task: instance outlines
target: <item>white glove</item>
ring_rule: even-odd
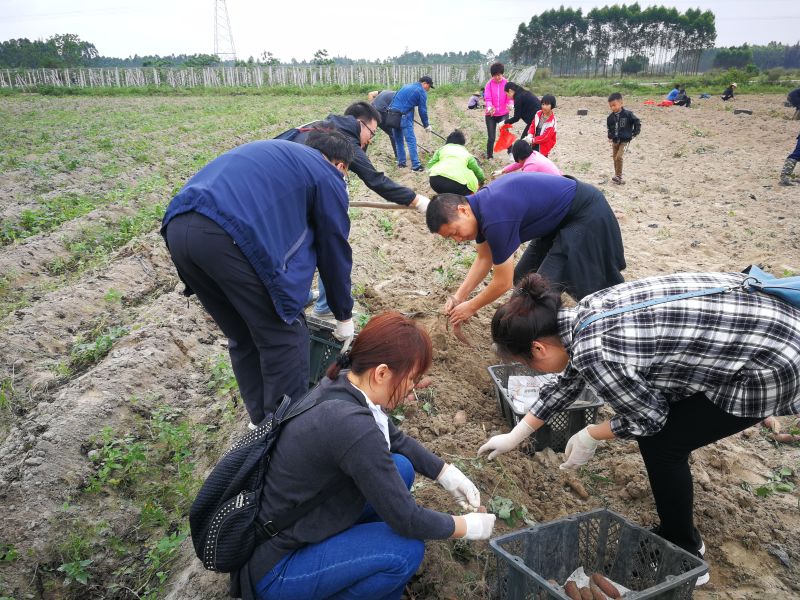
[[[478,455],[491,451],[488,458],[490,460],[499,455],[514,449],[535,431],[522,419],[511,432],[494,436],[478,449]]]
[[[482,540],[487,539],[491,536],[497,515],[490,513],[469,513],[461,517],[466,520],[467,531],[462,539],[473,540]]]
[[[571,437],[565,449],[565,462],[558,467],[563,470],[574,469],[587,463],[594,455],[600,441],[595,439],[588,433],[588,426]]]
[[[533,136],[530,134],[523,138],[527,143],[532,145],[533,141]]]
[[[432,131],[432,126],[429,125],[425,127],[425,131],[429,133],[433,132]]]
[[[421,213],[425,214],[427,209],[430,202],[429,198],[425,196],[417,194],[416,199],[416,204],[415,208]]]
[[[336,326],[334,330],[333,335],[336,339],[340,341],[344,341],[348,339],[353,337],[354,333],[354,323],[352,319],[344,321],[336,321]]]
[[[497,170],[496,170],[491,174],[495,177],[497,177],[503,174],[503,169],[499,169]]]
[[[436,481],[455,498],[464,510],[477,510],[480,506],[480,492],[471,480],[465,476],[463,472],[453,465],[451,464],[445,466],[443,471]]]

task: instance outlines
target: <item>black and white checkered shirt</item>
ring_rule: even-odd
[[[616,436],[623,438],[653,435],[665,425],[670,403],[703,391],[710,401],[729,414],[751,417],[800,414],[800,310],[770,295],[737,289],[723,293],[670,302],[599,319],[574,336],[576,327],[589,316],[608,310],[669,295],[740,283],[745,276],[737,273],[694,273],[652,277],[618,285],[585,297],[576,308],[562,309],[558,315],[560,336],[571,357],[567,368],[555,384],[542,390],[539,400],[531,407],[531,413],[545,421],[574,402],[586,385],[616,412],[610,424]]]

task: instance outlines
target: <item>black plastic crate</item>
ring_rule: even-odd
[[[324,377],[328,367],[335,361],[342,349],[343,344],[333,336],[335,325],[327,321],[310,316],[305,316],[310,335],[310,346],[309,379],[310,387],[314,386]]]
[[[597,509],[592,511],[569,516],[492,539],[489,544],[496,555],[496,584],[494,597],[498,600],[569,600],[561,588],[554,587],[546,581],[550,578],[562,585],[574,570],[582,566],[587,574],[597,572],[632,591],[625,596],[625,600],[691,600],[697,578],[708,570],[707,564],[696,556],[672,544],[614,512],[606,509]]]
[[[603,403],[587,387],[582,396],[564,411],[556,413],[548,423],[533,434],[521,448],[529,452],[539,451],[545,448],[551,448],[556,452],[563,452],[570,437],[588,425],[596,422],[598,410]],[[509,426],[513,428],[525,415],[516,411],[507,390],[509,377],[519,375],[533,376],[537,374],[523,364],[515,363],[487,367],[495,386],[495,392],[499,410],[504,416]]]

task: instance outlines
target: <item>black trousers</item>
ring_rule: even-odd
[[[725,412],[714,404],[702,393],[697,393],[671,405],[665,425],[656,435],[636,438],[647,470],[661,525],[660,536],[695,554],[700,549],[701,539],[693,520],[693,483],[689,463],[689,456],[692,451],[739,432],[759,422],[762,418],[750,417],[739,417]]]
[[[429,178],[430,185],[433,190],[438,193],[452,193],[464,196],[471,195],[473,192],[465,185],[446,177],[438,175],[434,175]]]
[[[494,145],[495,144],[497,124],[502,122],[508,117],[505,115],[496,117],[494,116],[485,115],[485,121],[488,135],[486,152],[487,158],[492,158]]]
[[[378,125],[380,129],[386,133],[391,143],[395,159],[397,159],[397,154],[396,143],[394,137],[392,128],[386,126],[382,124],[382,123]]]
[[[189,286],[229,340],[228,348],[232,365],[244,403],[252,423],[258,424],[274,412],[284,393],[296,400],[307,391],[309,379],[309,334],[302,314],[293,324],[287,324],[278,316],[269,293],[249,262],[229,235],[213,221],[195,212],[188,212],[169,221],[166,234],[169,250],[181,278]]]

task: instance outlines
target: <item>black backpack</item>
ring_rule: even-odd
[[[278,518],[262,521],[258,519],[261,494],[271,452],[284,423],[316,405],[318,400],[312,394],[308,394],[293,404],[288,396],[284,396],[273,418],[247,434],[225,453],[206,479],[191,507],[189,517],[191,535],[196,554],[206,569],[221,572],[233,572],[242,567],[250,558],[256,546],[280,532],[336,492],[347,481],[340,479],[322,490],[313,498]]]

